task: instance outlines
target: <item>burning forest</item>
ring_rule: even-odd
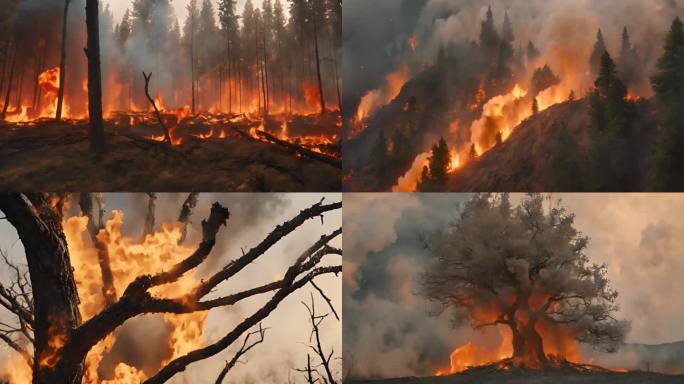
[[[667,210],[683,204],[679,196],[673,203],[665,196],[603,196],[571,194],[560,198],[542,195],[434,194],[369,196],[360,194],[345,200],[345,235],[344,317],[345,374],[349,383],[472,383],[532,383],[678,383],[684,380],[684,346],[683,335],[676,325],[684,315],[680,309],[667,309],[678,293],[672,292],[651,302],[657,313],[643,314],[639,296],[650,297],[661,283],[648,277],[674,278],[680,268],[677,246],[662,248],[661,241],[668,242],[669,230],[656,230],[651,222],[661,220],[663,227],[682,227],[681,219],[668,217]],[[619,231],[615,218],[640,218]],[[590,217],[598,211],[604,216],[599,225]],[[645,266],[656,252],[659,265]],[[651,203],[639,208],[625,206],[647,201]],[[601,239],[597,248],[588,236]],[[637,232],[636,240],[620,240]],[[634,286],[637,275],[642,283]],[[364,228],[375,228],[365,235]]]
[[[0,292],[0,383],[132,383],[229,382],[298,383],[310,382],[308,376],[332,384],[341,381],[339,309],[340,305],[341,205],[336,196],[325,196],[313,202],[310,197],[290,195],[166,194],[23,194],[5,193],[0,197],[2,250]]]
[[[377,5],[373,14],[387,14],[387,23],[379,23],[363,15],[375,6],[352,0],[345,9],[345,30],[344,103],[344,189],[350,191],[614,191],[681,190],[682,161],[675,147],[682,146],[680,105],[684,102],[681,74],[684,70],[681,54],[684,50],[683,6],[680,2],[631,0],[615,3],[563,1],[518,1],[499,3],[428,0]],[[377,38],[366,40],[361,36],[375,32]]]
[[[5,190],[114,190],[317,191],[339,191],[341,174],[341,101],[338,68],[341,58],[341,0],[266,0],[257,4],[232,0],[204,1],[135,0],[126,5],[99,1],[73,0],[11,0],[0,9],[0,132],[0,179]]]

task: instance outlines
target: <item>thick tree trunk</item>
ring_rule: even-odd
[[[102,95],[101,72],[100,46],[99,37],[99,0],[86,0],[87,47],[86,52],[88,60],[88,91],[90,138],[90,147],[91,153],[95,158],[99,158],[105,153],[105,144],[102,111]]]
[[[58,208],[52,208],[50,195],[32,195],[30,199],[22,195],[5,193],[0,196],[0,208],[5,214],[9,222],[15,227],[25,249],[32,287],[35,319],[34,327],[35,337],[34,347],[33,384],[51,384],[56,383],[81,384],[83,369],[83,358],[71,359],[67,356],[62,356],[57,349],[58,343],[68,340],[72,330],[80,325],[81,321],[78,306],[79,300],[66,242],[61,225],[62,218]]]
[[[10,70],[7,89],[5,97],[4,104],[2,112],[2,118],[4,121],[9,106],[12,87],[13,86],[14,72],[16,64],[18,53],[17,45],[15,40],[15,44],[12,62]]]
[[[317,79],[319,91],[321,114],[325,114],[325,103],[323,91],[320,63],[319,53],[318,38],[317,21],[316,20],[317,16],[316,11],[316,0],[314,0],[312,4],[313,22],[314,41],[315,51],[315,55],[317,75]]]
[[[68,15],[68,11],[71,0],[65,0],[64,12],[63,14],[62,37],[60,57],[59,89],[58,93],[57,102],[55,117],[56,121],[60,121],[62,117],[63,101],[64,96],[65,80],[66,52],[67,31]]]
[[[513,360],[519,362],[524,365],[529,365],[533,367],[545,364],[548,361],[543,348],[543,341],[541,336],[535,328],[534,321],[526,325],[520,330],[513,329]]]

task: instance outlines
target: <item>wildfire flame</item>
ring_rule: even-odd
[[[410,50],[415,51],[417,42],[415,34],[411,34],[407,40],[407,45],[412,49]]]

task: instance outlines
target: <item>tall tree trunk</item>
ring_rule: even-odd
[[[513,332],[513,360],[524,365],[526,364],[532,367],[542,365],[548,361],[544,351],[542,338],[535,327],[536,323],[535,321],[531,321],[522,327],[522,329],[512,328]]]
[[[99,37],[99,0],[86,0],[87,47],[86,52],[88,63],[88,91],[90,138],[90,147],[91,153],[95,158],[99,158],[105,153],[105,143],[102,110],[102,94],[101,71],[100,46]]]
[[[45,51],[45,49],[39,49],[37,53],[36,71],[35,74],[34,82],[33,99],[32,106],[34,110],[38,109],[40,103],[41,89],[39,85],[39,77],[43,70]]]
[[[16,103],[18,109],[22,107],[22,101],[24,84],[23,84],[26,71],[25,62],[26,61],[22,61],[22,65],[19,66],[20,70],[19,83],[18,83],[16,100],[15,105]]]
[[[227,67],[228,89],[228,113],[232,113],[232,88],[233,82],[231,77],[232,73],[231,69],[232,63],[232,52],[231,48],[230,35],[227,38]]]
[[[62,117],[63,101],[64,96],[65,80],[66,54],[67,31],[68,15],[68,11],[71,0],[65,0],[64,11],[63,15],[62,36],[60,60],[59,87],[57,101],[57,105],[55,115],[55,120],[60,121]]]
[[[35,340],[34,345],[33,384],[50,384],[54,383],[81,384],[84,363],[82,358],[74,359],[56,353],[56,345],[59,340],[67,341],[73,329],[80,325],[81,321],[78,305],[79,301],[66,241],[61,226],[62,219],[59,207],[55,208],[51,205],[51,197],[41,194],[28,197],[22,195],[5,193],[0,196],[0,208],[5,214],[8,220],[16,229],[25,249],[33,295]]]
[[[195,81],[195,66],[194,43],[194,16],[191,16],[190,25],[191,25],[190,30],[191,35],[190,40],[190,46],[191,78],[191,109],[193,116],[196,110],[195,89],[196,84]]]
[[[10,58],[10,38],[8,37],[4,42],[3,47],[4,45],[2,60],[2,66],[0,72],[0,95],[4,87],[6,76],[7,64]]]
[[[267,116],[269,112],[270,96],[269,82],[268,69],[268,57],[266,44],[265,33],[265,28],[262,32],[262,43],[264,64],[263,67],[264,78],[265,94],[265,115]]]
[[[325,103],[323,91],[322,80],[320,66],[319,50],[318,41],[317,21],[316,20],[317,16],[316,11],[316,7],[317,1],[313,0],[312,6],[313,20],[314,41],[315,51],[316,68],[317,72],[317,78],[319,91],[321,114],[325,114]]]
[[[260,112],[262,108],[261,100],[262,88],[262,76],[261,61],[259,56],[258,31],[258,26],[256,26],[255,31],[255,46],[254,56],[255,62],[257,69],[257,93],[259,98],[259,102],[258,106]]]
[[[8,84],[3,107],[2,114],[2,118],[4,121],[9,105],[14,76],[14,72],[16,64],[18,53],[18,48],[15,40],[15,42],[13,57],[9,75]]]
[[[342,113],[342,107],[341,96],[339,76],[338,71],[336,50],[335,50],[332,37],[331,36],[330,43],[330,50],[332,58],[334,72],[336,88],[338,104],[339,111]]]

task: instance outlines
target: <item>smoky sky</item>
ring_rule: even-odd
[[[484,18],[488,6],[492,7],[496,26],[500,31],[505,11],[510,15],[516,40],[512,43],[515,49],[524,48],[531,39],[543,54],[550,53],[560,45],[564,46],[563,52],[570,52],[561,60],[572,61],[572,70],[584,73],[588,68],[589,55],[596,39],[597,30],[601,27],[609,52],[615,57],[619,51],[623,26],[627,27],[644,67],[644,80],[637,91],[646,95],[651,91],[647,80],[662,50],[664,36],[675,16],[684,17],[684,0],[627,0],[615,1],[593,0],[511,0],[507,1],[475,0],[345,0],[343,26],[344,54],[344,100],[346,107],[355,108],[360,97],[367,91],[378,87],[385,75],[394,70],[399,62],[409,64],[413,75],[433,64],[439,48],[454,48],[478,40],[481,22]],[[406,39],[414,33],[418,41],[415,53],[407,47]],[[556,59],[551,61],[552,69],[563,76],[562,69]]]
[[[432,374],[436,369],[448,366],[448,356],[453,349],[469,341],[484,345],[497,345],[496,331],[475,331],[466,326],[455,326],[449,314],[441,314],[418,294],[418,280],[429,258],[423,243],[456,218],[462,202],[469,198],[469,194],[345,194],[344,201],[344,311],[343,335],[346,360],[355,377],[395,377]],[[617,317],[631,321],[633,327],[627,337],[628,346],[615,355],[599,355],[587,348],[582,349],[582,357],[607,366],[626,366],[632,369],[643,368],[634,350],[641,348],[632,344],[659,344],[684,340],[684,311],[680,306],[684,288],[681,277],[684,273],[684,239],[680,235],[684,229],[684,194],[553,194],[552,199],[561,199],[564,206],[576,215],[576,228],[590,238],[587,254],[591,263],[606,263],[613,287],[619,292]],[[514,204],[521,199],[521,195],[515,193],[511,199]],[[676,359],[682,360],[681,351]]]
[[[324,197],[326,203],[341,201],[341,194],[300,193],[296,194],[232,194],[200,194],[198,203],[192,214],[186,244],[197,244],[201,238],[201,220],[208,217],[212,203],[217,201],[229,209],[231,215],[227,225],[220,230],[215,248],[196,275],[200,278],[216,271],[264,239],[274,228]],[[231,382],[279,384],[291,377],[293,383],[304,383],[304,377],[294,369],[306,366],[310,328],[307,322],[307,313],[301,301],[309,301],[311,292],[315,294],[317,309],[323,314],[327,306],[313,288],[305,287],[283,301],[280,305],[262,324],[269,328],[264,343],[255,348],[231,371],[226,380]],[[320,235],[330,233],[341,225],[342,218],[340,210],[325,214],[323,222],[319,219],[308,221],[273,247],[260,259],[246,268],[234,278],[221,284],[211,297],[216,297],[272,281],[280,276],[296,257],[318,239]],[[158,316],[139,316],[123,326],[130,328],[116,339],[128,345],[117,346],[117,356],[149,364],[163,354],[164,348],[153,345],[153,338],[164,334],[164,324]],[[141,237],[147,208],[147,196],[143,194],[114,193],[104,195],[107,219],[114,209],[124,212],[124,225],[121,231],[135,239]],[[204,325],[204,343],[219,339],[263,304],[267,297],[248,299],[236,306],[211,310]],[[237,348],[237,344],[212,358],[195,363],[172,379],[170,383],[205,383],[214,382],[218,373]],[[336,375],[341,375],[341,324],[331,316],[321,327],[323,342],[327,350],[335,349],[333,366]],[[159,194],[156,203],[156,224],[176,220],[182,203],[188,194]],[[6,221],[0,221],[0,247],[8,252],[11,258],[25,268],[26,262],[22,245],[13,227]],[[316,282],[328,295],[340,313],[342,296],[340,277],[326,276]],[[0,377],[2,377],[3,364],[14,352],[0,343]],[[0,281],[7,282],[9,277],[7,268],[3,265],[0,269]],[[332,256],[324,265],[341,263],[340,256]],[[70,205],[68,215],[77,213],[78,208],[75,202]],[[9,321],[6,311],[0,311],[0,321]],[[341,248],[342,239],[337,239],[330,245]],[[102,361],[112,367],[112,361]]]

